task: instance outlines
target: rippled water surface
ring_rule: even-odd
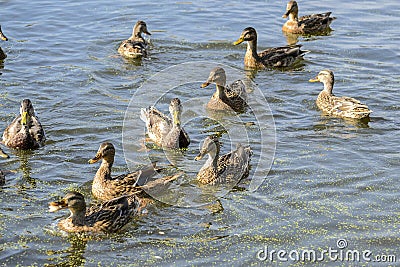
[[[116,266],[208,265],[225,266],[271,265],[270,259],[261,261],[267,250],[303,251],[308,250],[371,251],[371,259],[393,255],[400,262],[399,142],[400,109],[399,82],[399,1],[303,1],[299,3],[300,14],[331,11],[335,17],[330,35],[297,38],[304,48],[311,51],[295,69],[284,70],[243,71],[244,45],[232,46],[245,27],[252,26],[258,31],[259,49],[287,44],[288,40],[281,30],[286,1],[266,1],[236,2],[216,1],[153,3],[133,1],[2,1],[0,24],[9,41],[0,44],[8,56],[0,66],[0,129],[4,129],[19,112],[19,102],[26,97],[31,99],[47,135],[46,146],[36,151],[20,152],[5,148],[11,159],[0,159],[1,169],[7,170],[6,183],[0,190],[0,264],[6,266]],[[63,196],[68,190],[79,189],[91,202],[90,186],[98,165],[87,164],[103,141],[112,141],[117,151],[113,172],[119,175],[154,158],[171,173],[180,170],[186,171],[184,177],[172,185],[179,206],[158,202],[148,207],[145,214],[135,219],[122,233],[89,239],[61,233],[55,223],[69,212],[48,213],[48,203]],[[193,161],[203,137],[216,132],[222,134],[222,152],[228,152],[238,141],[250,144],[254,152],[250,176],[222,197],[198,200],[202,191],[193,180],[202,163]],[[176,168],[169,166],[169,158],[160,149],[143,148],[143,123],[138,119],[124,128],[124,117],[137,116],[125,111],[155,104],[166,112],[170,97],[180,97],[184,105],[185,126],[192,139],[190,148],[176,158]],[[240,78],[247,82],[252,109],[239,116],[207,114],[203,105],[215,89],[200,89],[200,84],[207,80],[210,65],[223,64],[228,71],[228,80]],[[353,96],[366,103],[374,111],[368,124],[326,117],[316,107],[315,100],[323,85],[307,82],[325,67],[334,70],[336,94]],[[128,38],[134,23],[140,19],[146,21],[151,35],[150,56],[142,61],[131,61],[121,58],[116,51],[121,40]],[[164,83],[148,83],[157,73],[188,63],[186,70],[174,71]],[[341,266],[366,264],[361,257],[359,264],[326,257],[321,265]],[[311,260],[282,262],[275,255],[273,265],[281,266],[310,264]],[[253,191],[255,180],[263,183]],[[386,266],[390,264],[374,262],[373,266]],[[130,127],[142,130],[129,132]]]

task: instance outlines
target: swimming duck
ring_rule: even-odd
[[[141,114],[140,118],[145,122],[147,130],[148,135],[151,140],[159,146],[166,148],[176,149],[188,147],[190,143],[190,139],[187,133],[181,126],[181,115],[183,108],[181,102],[179,98],[175,98],[170,101],[169,109],[172,119],[167,116],[161,112],[153,106],[145,109],[141,109]]]
[[[245,67],[253,68],[276,67],[287,67],[294,63],[298,59],[311,51],[300,49],[302,45],[298,45],[286,46],[270,48],[259,53],[257,53],[257,34],[255,29],[251,27],[248,27],[243,30],[240,37],[233,45],[237,45],[247,40],[247,50],[245,55],[244,62]]]
[[[285,14],[281,17],[285,18],[289,17],[288,21],[283,25],[282,30],[286,32],[297,34],[311,34],[321,32],[328,30],[331,23],[336,17],[330,17],[331,13],[332,12],[328,12],[319,14],[306,15],[299,18],[298,15],[298,6],[296,1],[293,0],[288,2]]]
[[[62,200],[49,203],[49,211],[54,212],[63,209],[69,209],[71,213],[69,217],[58,222],[58,227],[62,230],[68,232],[76,232],[111,233],[119,230],[128,223],[133,216],[138,212],[140,201],[135,195],[125,196],[118,197],[97,205],[94,205],[87,209],[84,197],[81,193],[72,191],[66,194],[66,195]]]
[[[246,147],[238,144],[236,149],[219,157],[220,149],[220,143],[217,136],[210,136],[205,138],[205,139],[199,154],[195,158],[195,160],[201,160],[207,153],[209,158],[197,174],[197,180],[202,184],[212,184],[210,185],[218,184],[236,182],[248,174],[249,168],[250,157],[252,153],[250,147]]]
[[[29,99],[25,99],[21,102],[20,111],[20,115],[15,118],[12,122],[5,130],[3,134],[3,143],[8,146],[12,148],[25,150],[30,149],[35,149],[40,147],[44,145],[45,141],[45,136],[44,131],[37,116],[35,114],[33,106]]]
[[[316,101],[317,106],[324,112],[337,117],[357,119],[362,119],[368,117],[372,111],[368,108],[368,106],[353,98],[344,96],[340,97],[336,96],[332,93],[333,89],[334,81],[334,75],[332,71],[328,70],[322,70],[315,78],[308,81],[313,82],[320,82],[324,84],[324,89],[320,92]]]
[[[0,46],[0,60],[4,60],[7,56],[1,48]],[[3,33],[1,29],[1,25],[0,27],[0,38],[5,41],[8,41],[8,39]]]
[[[147,55],[146,46],[147,48],[147,43],[145,39],[143,38],[141,34],[144,33],[148,35],[152,35],[151,34],[147,29],[147,24],[143,21],[137,21],[133,28],[132,36],[128,39],[123,41],[119,47],[118,52],[125,57],[130,58],[139,58]]]
[[[219,110],[233,110],[237,112],[243,111],[247,106],[247,96],[246,89],[244,83],[240,80],[234,81],[231,85],[226,85],[226,77],[225,70],[220,67],[216,67],[211,71],[209,76],[206,82],[205,82],[200,86],[203,88],[207,87],[210,83],[215,83],[216,87],[216,91],[211,98],[207,105],[208,109]]]
[[[147,196],[144,190],[146,191],[164,187],[171,181],[176,179],[179,175],[169,176],[158,178],[154,177],[160,169],[155,169],[155,165],[150,166],[134,172],[113,177],[111,176],[112,166],[114,161],[115,149],[112,143],[106,142],[101,144],[95,157],[89,160],[90,164],[96,163],[102,158],[102,162],[94,178],[92,186],[92,194],[97,198],[101,200],[108,200],[123,195],[136,194],[141,197],[143,196]]]

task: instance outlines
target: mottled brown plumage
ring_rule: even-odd
[[[141,113],[140,118],[144,121],[146,125],[147,133],[150,139],[159,146],[166,148],[175,149],[184,148],[188,147],[190,143],[190,139],[187,133],[181,125],[181,115],[183,107],[178,97],[171,100],[169,108],[171,119],[153,106],[145,109],[141,109]]]
[[[50,212],[54,212],[63,209],[69,209],[71,213],[69,217],[58,222],[58,227],[62,230],[68,232],[80,232],[103,233],[110,233],[118,231],[125,226],[138,211],[140,206],[140,200],[135,195],[125,196],[121,196],[102,203],[101,204],[93,205],[89,208],[86,208],[85,200],[83,195],[77,192],[69,192],[62,200],[50,203],[49,206]]]
[[[197,180],[202,184],[208,184],[212,185],[217,184],[236,183],[244,177],[248,175],[250,159],[252,152],[250,147],[245,147],[240,144],[238,144],[236,149],[219,157],[220,149],[220,144],[217,136],[211,136],[206,138],[205,139],[201,149],[199,155],[195,157],[195,160],[199,160],[208,154],[208,158],[206,162],[197,174]]]
[[[20,115],[15,118],[11,123],[5,130],[3,134],[3,143],[7,146],[12,148],[25,150],[30,149],[35,149],[40,147],[44,145],[46,140],[43,128],[38,118],[35,113],[32,103],[29,99],[24,99],[21,103],[20,111]]]
[[[340,97],[335,96],[332,92],[334,83],[334,75],[332,71],[328,70],[321,70],[316,78],[308,80],[311,82],[320,82],[324,84],[324,89],[320,92],[316,101],[317,106],[324,112],[330,115],[343,118],[362,119],[368,117],[372,111],[368,108],[368,106],[353,98],[344,96]]]
[[[287,67],[293,64],[298,59],[303,58],[301,57],[310,51],[305,50],[301,50],[301,45],[286,46],[270,48],[259,53],[257,53],[257,34],[255,28],[249,27],[244,29],[240,37],[233,45],[237,45],[247,40],[247,49],[244,60],[244,65],[249,68],[281,67]]]
[[[216,91],[211,98],[206,107],[213,110],[232,110],[236,112],[242,112],[246,109],[247,105],[247,95],[244,83],[240,80],[235,81],[227,86],[226,83],[226,77],[225,70],[220,67],[216,67],[211,71],[209,76],[206,82],[201,85],[202,88],[207,87],[210,83],[215,83],[216,87]]]
[[[109,142],[101,144],[95,157],[88,162],[90,163],[94,163],[102,159],[102,162],[94,178],[92,186],[92,192],[95,197],[101,200],[108,200],[123,195],[136,194],[140,197],[148,196],[146,192],[154,190],[161,190],[167,187],[168,183],[176,179],[181,175],[168,176],[160,178],[155,177],[157,173],[155,166],[149,166],[138,171],[113,177],[111,176],[113,161],[114,163],[115,150],[114,146]]]
[[[132,36],[128,39],[123,41],[120,45],[118,49],[118,52],[125,57],[130,58],[139,58],[145,56],[147,56],[147,46],[148,44],[141,34],[143,33],[148,35],[152,35],[151,34],[147,29],[147,24],[143,21],[137,21],[133,29]]]

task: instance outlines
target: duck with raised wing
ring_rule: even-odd
[[[20,115],[15,118],[11,123],[5,130],[3,134],[3,143],[7,146],[12,148],[25,150],[38,148],[44,145],[45,141],[45,136],[44,131],[40,122],[38,118],[35,113],[32,103],[29,99],[25,99],[21,102],[20,111]]]
[[[285,18],[290,17],[283,26],[282,29],[285,32],[297,34],[314,34],[324,32],[330,29],[330,25],[333,20],[337,18],[331,16],[330,18],[331,12],[322,13],[318,14],[314,14],[298,17],[298,5],[296,1],[293,0],[288,2],[285,14],[281,17]]]
[[[141,113],[140,118],[144,121],[146,125],[147,133],[150,139],[159,146],[164,148],[177,149],[184,148],[188,147],[190,143],[190,139],[187,133],[181,125],[181,116],[183,109],[183,107],[179,98],[175,98],[170,101],[169,110],[171,118],[167,116],[153,106],[145,109],[141,109]]]
[[[4,41],[8,41],[8,38],[4,35],[2,31],[1,26],[0,27],[0,39],[2,39]],[[1,48],[0,46],[0,60],[4,60],[7,56]]]
[[[102,160],[102,162],[94,178],[92,185],[92,194],[97,198],[101,200],[108,200],[123,195],[136,194],[140,197],[147,197],[147,192],[154,190],[161,190],[167,187],[169,183],[181,175],[168,176],[159,178],[155,177],[159,169],[155,169],[155,165],[149,166],[137,171],[130,173],[112,177],[112,167],[114,162],[115,150],[113,144],[106,142],[100,145],[95,157],[89,160],[89,163],[92,164]]]
[[[83,232],[100,233],[112,233],[117,231],[124,227],[138,212],[140,205],[140,200],[134,195],[118,197],[94,206],[87,208],[84,197],[80,192],[71,192],[67,193],[65,197],[59,201],[49,203],[49,211],[54,212],[63,209],[69,209],[71,213],[69,217],[58,222],[58,226],[62,231],[77,233]]]
[[[216,67],[211,71],[209,76],[206,82],[205,82],[200,86],[203,88],[207,87],[210,83],[215,83],[216,87],[216,91],[211,98],[206,107],[213,110],[232,110],[236,112],[240,112],[244,111],[247,106],[247,96],[246,89],[244,84],[241,80],[237,80],[230,84],[226,85],[226,74],[224,69],[220,67]]]
[[[147,48],[148,42],[143,38],[141,34],[143,33],[148,35],[152,34],[147,30],[147,26],[145,22],[143,21],[136,21],[138,22],[134,25],[132,34],[130,38],[126,40],[123,41],[120,45],[118,49],[118,52],[123,56],[127,58],[138,58],[147,56]]]
[[[333,116],[345,118],[360,119],[367,118],[372,111],[368,107],[367,105],[363,104],[359,101],[351,97],[343,96],[339,97],[332,94],[334,82],[334,73],[330,70],[322,70],[315,78],[308,81],[313,82],[320,82],[324,84],[324,88],[319,94],[316,101],[317,106],[324,112],[328,114]]]
[[[203,184],[209,184],[211,185],[237,182],[244,177],[248,175],[249,169],[250,158],[252,154],[252,150],[247,145],[246,147],[238,144],[236,149],[228,153],[221,156],[219,155],[220,151],[220,143],[218,137],[214,136],[210,136],[205,138],[199,154],[195,158],[195,160],[201,160],[204,156],[208,154],[208,159],[197,174],[197,181]]]
[[[301,45],[295,45],[278,47],[270,48],[259,53],[257,51],[257,33],[255,29],[251,27],[248,27],[243,30],[240,37],[233,45],[237,45],[247,40],[247,50],[244,59],[244,63],[245,67],[252,68],[279,67],[281,68],[290,66],[310,51],[306,50],[301,50]]]

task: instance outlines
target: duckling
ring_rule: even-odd
[[[247,96],[246,89],[244,83],[240,80],[234,81],[231,85],[226,85],[226,76],[225,71],[222,67],[217,67],[212,70],[211,71],[209,76],[206,82],[205,82],[200,86],[203,88],[207,87],[210,83],[215,83],[216,87],[216,91],[211,98],[207,105],[207,108],[215,110],[233,110],[236,112],[240,112],[244,110],[247,106]]]
[[[233,45],[237,45],[247,40],[247,50],[245,55],[244,62],[245,67],[252,68],[279,67],[287,67],[293,64],[296,60],[300,58],[311,51],[300,49],[302,45],[298,45],[286,46],[270,48],[259,53],[257,53],[257,33],[255,29],[251,27],[248,27],[243,30],[240,37]]]
[[[1,24],[0,26],[0,38],[4,41],[8,41],[8,39],[3,33],[1,28]],[[7,56],[1,48],[0,46],[0,60],[4,60]]]
[[[323,32],[329,29],[331,23],[336,17],[330,17],[331,13],[332,12],[328,12],[319,14],[315,14],[303,16],[299,18],[298,15],[298,6],[296,1],[290,0],[287,5],[285,14],[281,17],[286,18],[289,16],[289,20],[283,25],[282,30],[285,32],[297,34],[313,34]]]
[[[238,144],[236,149],[219,157],[220,149],[220,143],[218,137],[214,136],[210,136],[205,138],[199,154],[195,158],[196,161],[202,159],[207,153],[209,158],[197,174],[197,181],[202,184],[208,184],[212,185],[219,184],[237,182],[244,177],[248,175],[250,159],[252,151],[248,146],[246,147]]]
[[[353,98],[344,96],[340,97],[335,96],[332,92],[334,83],[334,73],[330,70],[322,70],[315,78],[308,81],[313,82],[320,82],[324,84],[324,89],[320,92],[316,101],[317,106],[324,112],[328,114],[333,116],[345,118],[360,119],[367,118],[372,111],[368,107],[368,106]]]
[[[15,118],[12,122],[5,130],[3,134],[3,141],[5,145],[12,148],[25,150],[32,149],[36,149],[45,144],[45,136],[44,131],[40,122],[38,118],[35,113],[32,103],[29,99],[25,99],[21,102],[20,111],[20,115]]]
[[[106,142],[100,145],[95,157],[89,160],[90,164],[96,163],[102,158],[102,162],[94,178],[92,185],[92,194],[97,198],[101,200],[108,200],[123,195],[136,194],[141,197],[147,197],[146,192],[153,190],[159,190],[167,187],[168,183],[176,179],[182,174],[158,178],[154,177],[160,169],[155,169],[155,165],[144,168],[138,171],[113,177],[111,176],[113,161],[114,163],[115,149],[112,143]]]
[[[148,44],[141,34],[144,33],[148,35],[152,34],[147,30],[147,26],[145,22],[140,20],[134,25],[132,35],[129,39],[123,41],[120,45],[118,49],[118,52],[123,56],[129,58],[138,58],[147,56],[147,46]]]
[[[190,143],[190,139],[187,133],[181,125],[181,116],[183,109],[183,107],[179,98],[173,98],[170,103],[169,109],[172,119],[165,115],[153,106],[145,109],[141,109],[141,114],[140,118],[146,123],[147,132],[150,139],[159,146],[161,146],[165,148],[176,149],[184,148],[188,147]]]
[[[138,211],[140,204],[140,200],[134,195],[118,197],[97,205],[94,205],[87,209],[84,197],[81,193],[72,191],[66,194],[66,195],[62,200],[55,202],[51,202],[49,205],[49,211],[54,212],[63,209],[69,209],[71,213],[69,217],[58,222],[58,227],[63,231],[76,233],[81,232],[104,233],[113,233],[123,228]]]

